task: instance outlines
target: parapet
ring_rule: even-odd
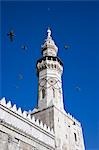
[[[19,107],[18,109],[16,105],[17,104],[12,105],[10,100],[8,103],[5,98],[4,96],[0,101],[0,106],[1,104],[0,108],[3,107],[7,110],[5,111],[10,111],[10,113],[13,113],[18,116],[22,118],[20,119],[24,119],[24,121],[28,121],[29,122],[33,125],[39,128],[44,131],[48,132],[48,134],[54,135],[54,133],[53,128],[51,128],[45,124],[44,125],[42,121],[37,119],[37,121],[33,115],[31,117],[31,114],[26,111],[21,111],[23,110]],[[1,118],[0,119],[5,119],[3,115],[4,114],[1,114]],[[12,123],[14,120],[14,118],[11,118],[12,121],[13,119]],[[17,128],[17,123],[16,126]]]
[[[67,113],[67,117],[71,119],[73,121],[79,126],[81,126],[81,123],[76,119],[69,113]]]

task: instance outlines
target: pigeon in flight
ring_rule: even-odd
[[[15,34],[13,30],[12,30],[6,35],[9,36],[10,41],[12,42],[14,39]]]

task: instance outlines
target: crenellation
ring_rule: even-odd
[[[32,112],[33,113],[38,111],[37,107],[36,109],[35,107]]]
[[[0,102],[0,104],[3,104],[1,105],[6,106],[6,102],[5,97],[3,97]]]
[[[3,98],[0,100],[0,104],[6,107],[9,111],[13,111],[17,114],[24,118],[25,119],[26,119],[32,123],[36,125],[46,131],[52,134],[53,134],[51,131],[50,127],[47,127],[46,124],[43,124],[42,121],[41,121],[37,119],[33,116],[30,115],[32,114],[30,114],[25,111],[22,112],[21,108],[19,108],[21,107],[17,108],[15,103],[12,107],[11,102],[9,102],[7,103],[5,98]],[[17,127],[19,128],[21,127],[17,124],[14,124],[16,128]],[[12,125],[13,123],[14,123],[13,118],[11,118]],[[8,107],[9,106],[11,107]]]
[[[19,107],[17,111],[18,114],[22,116],[23,115],[22,112],[21,108]]]
[[[50,133],[51,130],[49,126],[48,127],[47,129]]]
[[[38,118],[35,123],[36,123],[37,126],[40,126],[40,122]]]
[[[7,107],[10,108],[12,107],[11,101],[10,100],[7,104]]]
[[[53,135],[54,133],[54,131],[52,127],[51,130],[50,130]]]
[[[15,103],[11,108],[12,111],[17,112],[17,108]]]
[[[33,124],[34,122],[35,124],[35,117],[33,115],[31,120]]]
[[[26,118],[27,118],[27,112],[25,111],[23,111],[23,117]]]
[[[43,128],[43,124],[41,120],[40,123],[40,127]]]
[[[69,113],[67,113],[67,116],[73,121],[77,123],[75,124],[79,124],[77,125],[81,126],[80,122],[76,119]]]
[[[27,118],[30,122],[32,119],[30,114],[28,114],[27,117]]]
[[[45,124],[43,126],[45,131],[46,129],[47,131],[47,125]]]

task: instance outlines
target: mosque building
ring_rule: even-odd
[[[59,57],[57,56],[58,50],[58,48],[52,38],[50,29],[48,29],[47,32],[47,37],[43,45],[41,46],[42,56],[41,58],[37,60],[37,66],[36,64],[37,69],[38,83],[38,104],[37,108],[34,108],[33,111],[29,112],[25,111],[22,111],[21,108],[17,108],[16,104],[14,105],[11,104],[11,101],[7,102],[5,98],[0,99],[0,150],[85,150],[84,141],[81,123],[77,120],[71,115],[65,111],[64,107],[63,98],[62,82],[63,64]]]

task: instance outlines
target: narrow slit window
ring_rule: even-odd
[[[55,89],[53,87],[53,96],[55,99]]]
[[[46,97],[45,96],[45,89],[42,89],[42,98]]]
[[[74,137],[76,142],[77,142],[77,137],[76,133],[74,133]]]

